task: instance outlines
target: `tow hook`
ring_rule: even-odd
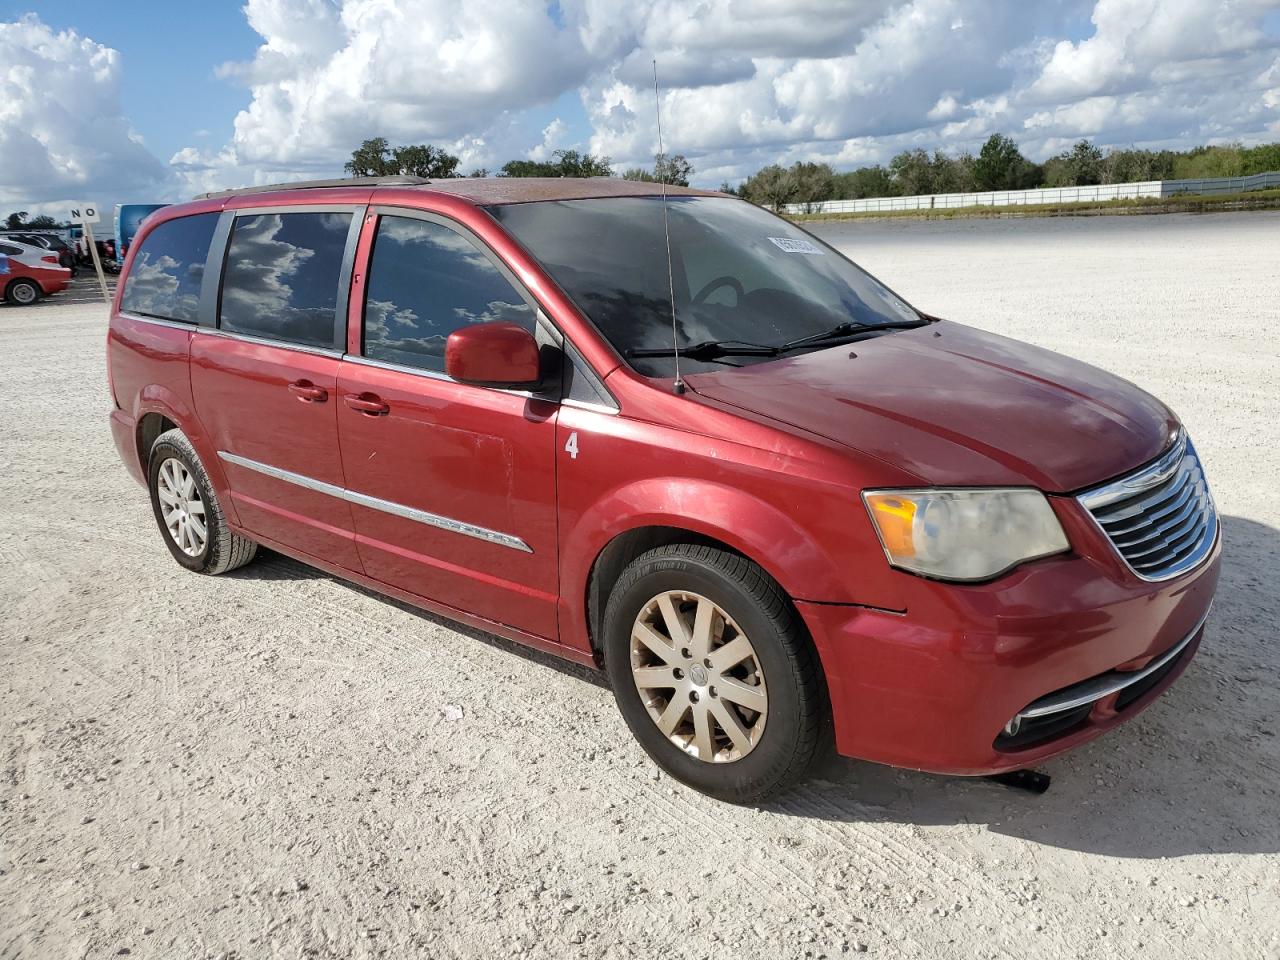
[[[988,776],[983,779],[1013,788],[1027,791],[1039,795],[1048,791],[1051,781],[1051,776],[1026,768]]]

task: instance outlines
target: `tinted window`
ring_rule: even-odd
[[[127,276],[121,306],[124,311],[165,319],[191,323],[196,322],[206,259],[219,214],[212,213],[174,219],[160,224],[146,236],[139,249]]]
[[[672,345],[672,287],[679,341],[685,347],[706,341],[739,341],[771,347],[824,332],[846,322],[873,325],[919,321],[919,315],[898,297],[843,256],[778,217],[744,201],[720,197],[679,196],[667,200],[671,264],[670,279],[662,200],[656,196],[519,203],[491,207],[488,211],[522,242],[624,357],[633,349],[665,349]],[[672,360],[664,357],[631,358],[633,365],[647,375],[666,376],[673,372]],[[762,357],[728,357],[703,364],[690,358],[688,369],[717,369],[763,361]]]
[[[1,252],[9,256],[20,256],[23,252],[22,248],[5,244],[0,244],[0,252]]]
[[[464,325],[492,321],[511,321],[533,331],[536,315],[508,280],[472,242],[453,230],[439,224],[419,219],[385,216],[380,219],[374,245],[367,287],[364,332],[364,356],[375,359],[434,370],[443,370],[444,347],[449,334]]]
[[[220,328],[226,331],[314,346],[334,347],[338,286],[351,217],[350,213],[287,213],[240,216],[234,221],[221,293]]]

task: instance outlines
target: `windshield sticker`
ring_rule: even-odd
[[[823,255],[823,251],[806,240],[780,237],[768,237],[767,239],[784,252],[811,255]]]

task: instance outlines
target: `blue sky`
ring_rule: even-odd
[[[574,147],[611,156],[617,168],[650,162],[656,143],[648,69],[656,55],[663,78],[663,120],[669,148],[692,158],[700,184],[736,180],[767,163],[822,159],[841,169],[878,162],[907,147],[973,149],[992,132],[1009,133],[1038,160],[1085,136],[1102,145],[1188,146],[1204,142],[1280,140],[1280,0],[1042,0],[785,0],[362,0],[250,0],[246,3],[6,2],[0,5],[0,204],[37,205],[70,197],[170,199],[217,187],[340,173],[342,160],[366,136],[441,145],[461,155],[464,170]]]

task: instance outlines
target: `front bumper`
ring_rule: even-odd
[[[1152,584],[1133,577],[1106,544],[1087,545],[1084,551],[1031,563],[992,583],[972,586],[933,582],[903,574],[908,607],[904,613],[807,602],[797,604],[815,641],[830,687],[837,750],[848,756],[939,773],[977,776],[1022,768],[1072,748],[1133,717],[1170,686],[1195,655],[1218,580],[1221,547],[1219,541],[1203,564],[1174,580]],[[1038,706],[1061,706],[1085,691],[1087,682],[1100,694],[1064,709],[1027,717]],[[1119,674],[1153,667],[1150,674],[1121,689],[1112,689]],[[1185,640],[1182,651],[1162,663],[1156,662]],[[1009,722],[1021,714],[1015,730]]]

